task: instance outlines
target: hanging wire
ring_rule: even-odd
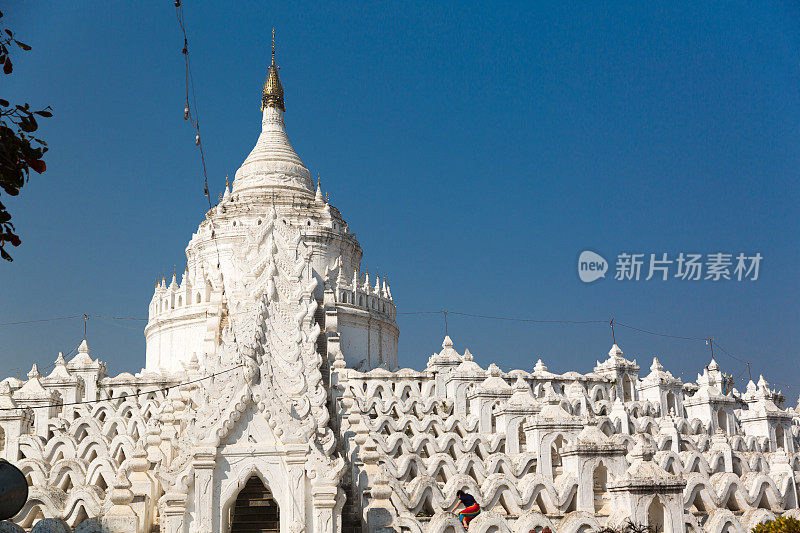
[[[585,321],[567,320],[549,320],[487,315],[446,310],[437,311],[421,311],[399,312],[395,314],[406,316],[439,315],[443,314],[490,320],[507,321],[535,324],[576,325],[606,325],[610,323],[605,320],[589,320]],[[67,316],[1,323],[0,326],[7,326],[37,324],[55,321],[74,319],[86,317],[123,321],[148,321],[148,318],[120,316],[112,316],[96,314],[82,314]],[[708,338],[675,335],[637,327],[629,324],[620,322],[615,319],[613,324],[645,334],[668,338],[691,341],[700,341],[707,342]],[[727,350],[718,340],[714,339],[714,347],[727,357],[744,365],[753,364]],[[792,388],[791,384],[774,381],[769,382],[775,385],[780,385]],[[54,366],[50,365],[44,369]],[[75,348],[69,352],[74,352]]]
[[[196,134],[195,143],[198,146],[200,153],[204,179],[204,194],[208,200],[210,210],[213,206],[208,187],[207,171],[206,166],[202,141],[200,134],[199,123],[199,115],[196,96],[191,68],[189,52],[188,39],[184,22],[183,9],[180,1],[175,2],[177,20],[181,29],[183,36],[184,44],[181,52],[184,57],[185,67],[185,100],[184,119],[189,121]],[[195,109],[192,114],[192,107]]]
[[[33,409],[59,407],[90,404],[94,404],[102,402],[136,397],[157,392],[165,392],[171,389],[200,382],[245,366],[243,363],[234,367],[199,378],[185,382],[178,383],[160,388],[144,391],[133,394],[126,394],[116,397],[94,400],[80,401],[64,403],[58,403],[49,405],[31,406],[4,408],[0,408],[0,411],[12,411],[20,409]]]
[[[746,365],[748,364],[748,362],[734,355],[724,348],[719,342],[715,340],[714,345],[714,346],[720,350],[729,357]]]
[[[608,324],[606,320],[584,321],[550,320],[543,320],[509,317],[493,316],[459,312],[453,311],[446,311],[450,314],[468,317],[486,319],[490,319],[504,321],[509,321],[529,323],[556,324]]]
[[[12,322],[0,323],[0,327],[3,326],[23,325],[48,322],[82,318],[87,317],[101,318],[117,320],[148,321],[148,318],[130,317],[108,316],[96,314],[82,314],[78,315],[74,315],[62,317],[47,318],[43,319],[31,320]]]
[[[189,121],[196,133],[195,142],[199,149],[203,173],[203,190],[209,205],[209,212],[214,208],[208,186],[207,170],[199,124],[199,116],[196,93],[194,84],[189,52],[189,46],[181,0],[176,0],[174,4],[176,8],[176,16],[183,36],[184,44],[181,51],[185,61],[185,100],[184,119]],[[220,276],[223,301],[225,301],[225,288],[224,275],[221,269],[221,260],[216,235],[216,230],[212,216],[207,216],[211,231],[211,239],[214,243],[217,259],[217,270]],[[231,325],[233,318],[229,315],[228,320]],[[195,109],[192,114],[192,107]]]
[[[615,324],[622,327],[641,332],[649,334],[663,337],[694,341],[706,341],[706,338],[696,337],[692,337],[680,336],[662,333],[652,331],[639,328],[617,321]]]
[[[32,320],[12,322],[0,323],[0,326],[4,326],[21,325],[39,323],[55,321],[67,320],[71,319],[82,318],[84,315],[73,315],[69,316]]]

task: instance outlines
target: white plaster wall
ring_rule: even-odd
[[[146,342],[146,369],[156,371],[162,369],[170,371],[177,371],[184,370],[181,362],[188,363],[193,353],[202,361],[204,351],[204,343],[206,324],[206,318],[204,314],[171,323],[167,322],[159,324],[148,331]]]
[[[370,368],[378,367],[385,360],[392,369],[397,364],[398,334],[396,327],[376,318],[370,318],[365,311],[343,307],[339,307],[338,320],[338,330],[340,334],[340,347],[348,367],[355,368],[363,359]]]

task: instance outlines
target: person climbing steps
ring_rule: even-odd
[[[465,529],[468,529],[470,523],[481,511],[479,504],[477,502],[473,496],[460,490],[456,494],[458,499],[452,510],[455,511],[459,504],[463,504],[465,508],[459,513],[459,519]]]

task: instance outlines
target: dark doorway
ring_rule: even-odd
[[[257,476],[252,476],[241,490],[231,511],[231,533],[271,533],[280,531],[279,508],[270,491]]]

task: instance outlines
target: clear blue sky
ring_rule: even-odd
[[[297,151],[359,236],[368,270],[388,273],[400,312],[439,310],[551,320],[617,320],[643,328],[682,336],[711,337],[783,388],[793,406],[800,390],[798,315],[800,116],[800,7],[794,2],[687,3],[665,7],[475,2],[458,8],[406,3],[381,6],[276,3],[199,3],[189,0],[184,3],[210,181],[214,198],[253,146],[258,134],[260,89],[269,59],[270,29],[277,29],[288,133]],[[2,98],[55,108],[40,133],[50,144],[47,174],[34,176],[19,198],[7,200],[23,239],[13,264],[0,264],[0,323],[86,313],[145,317],[155,278],[184,268],[184,247],[206,210],[199,156],[190,127],[182,120],[184,91],[180,33],[171,1],[150,2],[13,3],[3,19],[34,51],[17,54],[14,75],[2,78]],[[611,340],[608,326],[534,325],[451,316],[448,329],[460,352],[468,346],[480,364],[530,369],[539,356],[554,371],[588,371],[607,354]],[[765,256],[757,282],[615,281],[611,278],[584,285],[577,276],[576,259],[587,248],[613,261],[619,252],[759,252]],[[69,351],[83,337],[82,319],[32,325],[0,327],[0,375],[51,363],[59,351]],[[691,381],[710,357],[705,343],[652,336],[618,327],[617,339],[627,356],[638,358],[645,376],[654,353],[675,374]],[[89,344],[114,372],[139,370],[144,364],[143,324],[94,319],[89,322]],[[399,318],[401,364],[421,368],[444,337],[441,316],[410,315]],[[747,375],[745,366],[721,353],[717,361],[735,376]]]

